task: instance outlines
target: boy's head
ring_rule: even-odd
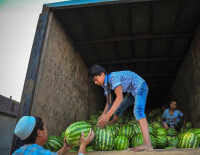
[[[172,100],[170,103],[170,109],[175,110],[178,106],[178,101],[176,100]]]
[[[90,67],[88,71],[89,78],[97,85],[102,86],[104,84],[105,76],[107,73],[107,72],[102,66],[98,65],[93,65],[95,66]]]
[[[33,144],[37,142],[35,141],[40,141],[39,143],[43,145],[46,143],[47,139],[47,131],[45,126],[41,118],[36,116],[37,117],[29,116],[23,116],[18,122],[16,126],[14,131],[15,135],[21,139],[24,144]]]

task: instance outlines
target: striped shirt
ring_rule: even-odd
[[[36,144],[27,144],[21,147],[12,154],[13,155],[58,155],[57,153],[53,152],[50,151],[43,148],[43,147]]]
[[[114,90],[117,86],[121,85],[122,87],[122,91],[125,92],[130,93],[134,96],[136,96],[137,92],[141,86],[142,84],[145,80],[140,77],[140,76],[133,72],[129,71],[119,71],[117,72],[111,72],[108,76],[108,80],[110,85],[110,89]],[[104,84],[103,86],[105,95],[107,95],[108,94],[107,89],[107,74],[105,77]]]

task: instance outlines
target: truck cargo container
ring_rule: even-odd
[[[47,126],[48,133],[57,135],[73,122],[88,118],[92,114],[96,113],[98,110],[102,110],[105,104],[105,100],[102,89],[92,83],[89,79],[87,73],[88,69],[91,65],[98,64],[106,68],[109,72],[123,70],[130,70],[135,72],[145,79],[149,87],[149,92],[146,105],[146,109],[150,109],[160,107],[165,104],[169,104],[170,99],[174,98],[179,101],[179,109],[188,115],[188,120],[192,122],[194,127],[200,128],[200,28],[199,24],[200,20],[200,0],[76,0],[49,4],[45,4],[39,18],[23,90],[19,118],[25,115],[36,115],[42,117]],[[147,154],[200,154],[200,149],[185,149],[168,151],[156,150]],[[124,151],[110,151],[106,152],[91,152],[87,154],[131,154],[134,152]],[[14,139],[13,148],[17,147],[17,141]],[[144,152],[137,154],[146,154]]]

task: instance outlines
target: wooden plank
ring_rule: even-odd
[[[94,40],[78,41],[74,41],[75,44],[79,45],[79,44],[81,45],[95,43],[112,42],[121,41],[125,41],[138,40],[142,40],[159,39],[173,38],[188,37],[192,37],[196,34],[192,33],[164,33],[162,34],[141,34],[129,36],[121,36],[110,38],[105,38],[96,40],[92,39]]]
[[[137,58],[133,59],[119,60],[112,60],[106,61],[94,62],[90,62],[86,64],[89,66],[97,64],[99,65],[103,65],[110,64],[108,65],[112,64],[116,64],[131,63],[138,63],[151,62],[155,62],[164,61],[162,62],[168,61],[172,61],[181,60],[185,58],[183,57],[177,57],[169,58],[165,58],[159,57],[161,58]]]
[[[160,149],[154,149],[153,151],[149,151],[135,152],[127,150],[121,151],[100,151],[90,152],[86,152],[85,155],[134,155],[132,154],[137,155],[166,155],[195,155],[200,154],[200,148],[190,149],[180,149],[174,148],[170,150]],[[72,152],[68,152],[68,153],[65,154],[68,155],[77,155],[77,152],[71,153]]]

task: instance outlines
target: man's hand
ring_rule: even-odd
[[[110,119],[110,117],[106,114],[101,117],[99,119],[97,123],[98,127],[103,128],[105,127]]]
[[[64,139],[64,143],[62,148],[57,152],[59,154],[57,155],[62,155],[72,148],[73,147],[68,144],[67,143],[65,137]]]
[[[91,128],[87,137],[84,137],[84,132],[81,133],[80,145],[82,145],[86,146],[93,140],[94,136],[94,132]]]
[[[66,142],[66,138],[64,138],[64,145],[63,146],[67,151],[71,149],[73,147],[71,146]]]
[[[98,119],[98,121],[104,116],[106,115],[104,114],[102,114]]]
[[[89,133],[87,137],[84,137],[84,132],[81,133],[80,145],[79,152],[80,153],[84,154],[86,150],[86,146],[93,140],[94,136],[94,131],[90,129]]]

